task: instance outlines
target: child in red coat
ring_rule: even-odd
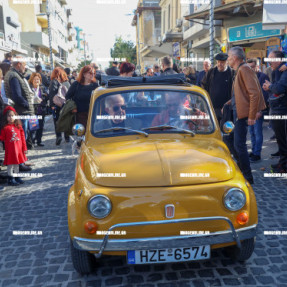
[[[0,141],[4,141],[5,147],[5,152],[4,165],[7,165],[8,181],[8,185],[11,185],[15,186],[24,183],[20,177],[13,177],[13,174],[19,174],[19,164],[24,163],[27,159],[25,154],[27,153],[27,148],[26,144],[24,131],[22,127],[20,119],[14,119],[17,114],[14,108],[8,105],[3,111],[4,119],[4,127],[1,131],[0,137]]]

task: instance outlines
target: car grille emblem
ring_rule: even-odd
[[[165,206],[165,214],[166,218],[173,218],[175,213],[175,208],[173,204],[169,204]]]

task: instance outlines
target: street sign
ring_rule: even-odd
[[[262,28],[262,24],[263,23],[259,22],[257,23],[229,28],[228,31],[228,40],[229,42],[233,42],[245,40],[252,39],[267,37],[279,35],[282,33],[279,29],[267,30],[263,30]]]

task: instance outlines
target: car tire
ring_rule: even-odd
[[[236,246],[227,247],[226,250],[227,255],[232,259],[232,260],[241,262],[244,261],[248,260],[252,255],[255,247],[255,238],[250,238],[252,239],[248,239],[241,242],[241,249],[240,249]]]
[[[77,272],[84,275],[84,274],[88,274],[92,272],[94,268],[95,259],[94,255],[86,251],[82,251],[77,249],[73,246],[73,243],[71,239],[70,244],[71,254],[73,265]]]

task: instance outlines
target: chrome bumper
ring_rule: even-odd
[[[146,225],[154,225],[178,223],[200,221],[222,220],[227,221],[231,229],[207,234],[202,234],[179,236],[159,237],[124,239],[110,239],[107,233],[103,239],[89,239],[77,237],[73,237],[73,244],[76,249],[87,251],[94,251],[98,252],[95,256],[99,259],[104,251],[116,251],[139,250],[157,249],[166,248],[185,247],[220,244],[225,243],[236,242],[237,246],[241,249],[241,240],[252,238],[256,236],[256,224],[251,226],[246,227],[235,230],[233,225],[229,218],[217,216],[219,217],[212,217],[190,218],[156,221],[151,221],[128,223],[122,223],[113,225],[108,231],[111,231],[116,228]]]

